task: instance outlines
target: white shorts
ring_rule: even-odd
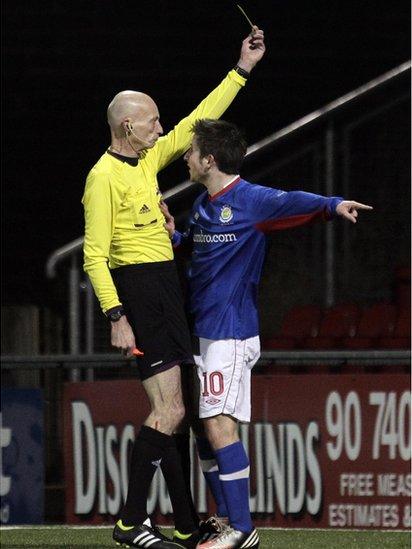
[[[200,355],[194,357],[200,382],[199,411],[199,418],[206,418],[222,414],[232,416],[241,422],[250,422],[251,414],[251,371],[260,356],[260,344],[259,335],[245,340],[226,339],[222,340],[214,340],[199,338],[199,349]]]

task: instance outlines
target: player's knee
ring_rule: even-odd
[[[220,438],[222,434],[220,428],[217,418],[209,418],[203,422],[205,432],[207,437],[211,442],[216,440]]]
[[[228,421],[222,416],[217,416],[204,420],[204,424],[207,437],[213,449],[218,449],[229,445],[239,440],[238,435],[236,422]]]

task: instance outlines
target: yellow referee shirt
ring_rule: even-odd
[[[233,69],[227,76],[199,105],[190,115],[182,120],[165,136],[159,138],[155,146],[143,153],[136,167],[121,161],[107,153],[102,156],[87,177],[83,201],[85,214],[84,269],[88,275],[104,312],[121,304],[109,270],[125,265],[165,261],[173,259],[173,249],[167,232],[164,226],[164,218],[159,207],[161,196],[157,181],[157,173],[180,156],[189,148],[192,137],[191,127],[196,120],[204,118],[219,118],[228,107],[246,81]]]

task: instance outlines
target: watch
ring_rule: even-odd
[[[108,311],[105,313],[107,317],[111,322],[115,322],[119,321],[121,317],[125,315],[123,308],[117,308]]]
[[[248,79],[250,75],[251,74],[247,71],[243,69],[237,65],[234,68],[235,71],[241,76],[246,79]]]

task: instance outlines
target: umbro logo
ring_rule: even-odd
[[[161,457],[159,460],[153,461],[151,462],[154,466],[159,467],[162,459]]]
[[[148,213],[151,211],[149,207],[145,204],[141,207],[141,208],[139,212],[139,214],[143,214]]]
[[[220,399],[217,399],[212,397],[212,398],[207,399],[206,402],[207,403],[212,405],[220,403]]]

